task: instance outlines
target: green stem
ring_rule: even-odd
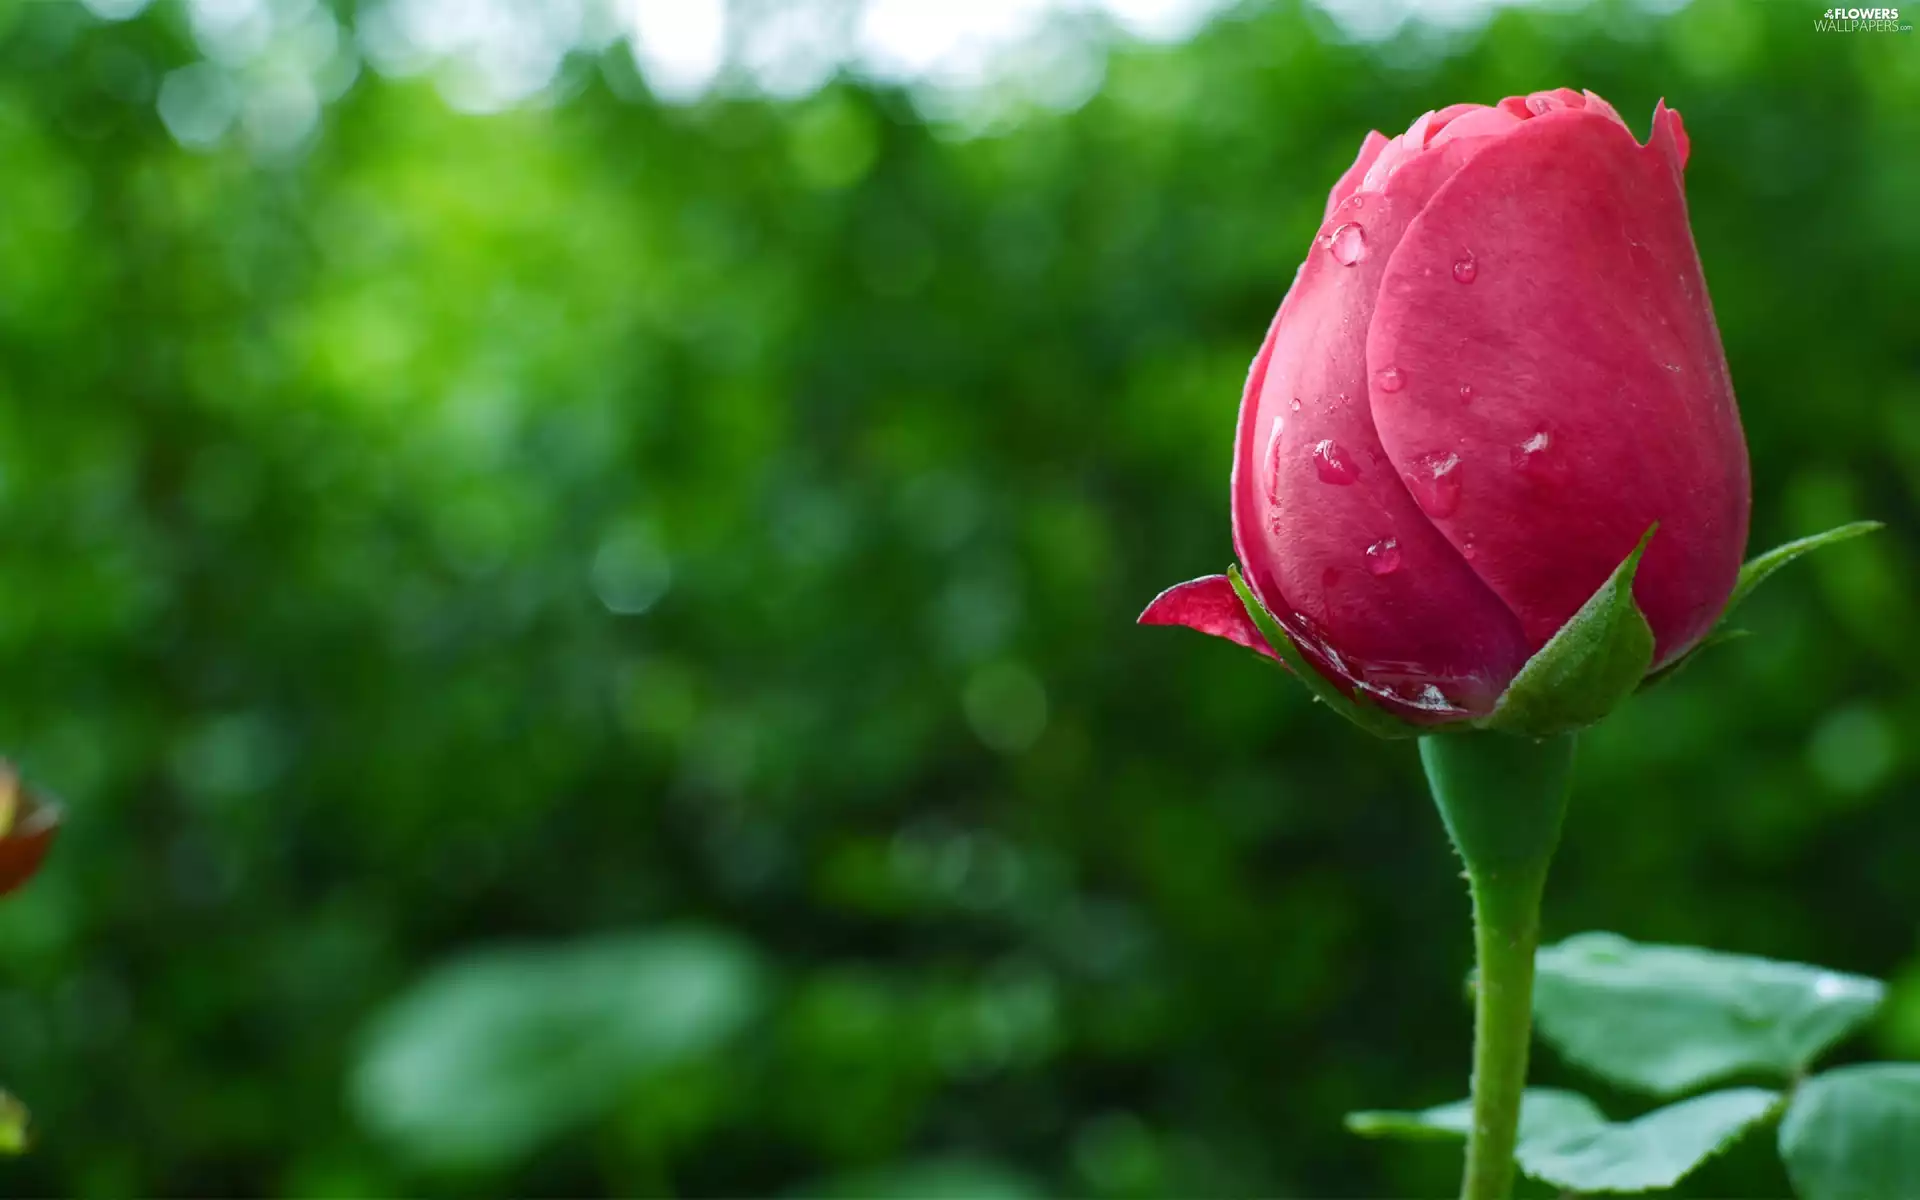
[[[1541,897],[1565,812],[1573,755],[1572,734],[1538,741],[1496,733],[1465,733],[1424,737],[1419,745],[1430,786],[1448,833],[1465,864],[1473,906],[1477,968],[1474,1057],[1472,1083],[1473,1116],[1462,1195],[1463,1200],[1507,1200],[1516,1174],[1514,1159],[1531,1034],[1531,1008]]]

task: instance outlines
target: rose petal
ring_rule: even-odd
[[[1389,139],[1376,131],[1370,131],[1366,136],[1356,160],[1339,179],[1330,193],[1323,215],[1323,220],[1332,213],[1333,209],[1359,189],[1360,183],[1373,163],[1389,143]]]
[[[1662,526],[1642,561],[1635,591],[1658,639],[1656,664],[1669,661],[1706,633],[1731,590],[1745,540],[1748,498],[1747,464],[1739,420],[1673,160],[1674,125],[1656,116],[1654,144],[1642,149],[1620,123],[1598,112],[1555,110],[1488,144],[1438,191],[1392,254],[1367,340],[1367,358],[1400,368],[1404,389],[1372,400],[1374,420],[1394,465],[1414,472],[1436,452],[1456,457],[1456,498],[1433,522],[1454,546],[1473,551],[1472,567],[1518,616],[1534,646],[1554,634],[1657,520]],[[1473,282],[1463,285],[1449,267],[1470,254]]]
[[[1297,638],[1309,660],[1338,682],[1418,694],[1431,682],[1454,705],[1485,712],[1525,658],[1525,641],[1517,621],[1419,511],[1380,446],[1369,410],[1365,335],[1386,263],[1409,222],[1450,173],[1491,140],[1465,138],[1407,158],[1379,197],[1351,197],[1331,214],[1280,310],[1243,399],[1235,453],[1233,508],[1236,551],[1254,591]],[[1360,245],[1342,245],[1335,234],[1349,223],[1363,230]],[[1361,252],[1348,266],[1335,253]]]
[[[1213,575],[1178,584],[1157,596],[1136,621],[1143,625],[1170,625],[1185,626],[1213,636],[1221,637],[1279,660],[1251,619],[1226,575]]]

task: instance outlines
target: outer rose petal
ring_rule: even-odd
[[[1227,576],[1215,575],[1200,578],[1169,588],[1154,599],[1137,620],[1142,625],[1180,625],[1229,640],[1279,660],[1249,616]]]
[[[1520,124],[1522,119],[1500,109],[1476,106],[1474,111],[1458,115],[1432,135],[1428,147],[1436,148],[1452,140],[1469,137],[1482,137],[1506,133]]]
[[[1590,90],[1583,90],[1582,94],[1586,101],[1586,107],[1590,110],[1599,112],[1625,124],[1618,112],[1612,105]]]
[[[1383,194],[1358,192],[1336,206],[1281,308],[1242,401],[1232,488],[1235,549],[1251,586],[1321,672],[1345,687],[1364,686],[1375,698],[1414,720],[1486,712],[1525,659],[1525,640],[1517,621],[1416,507],[1379,443],[1367,405],[1366,332],[1387,260],[1408,223],[1451,172],[1494,139],[1463,139],[1405,160]],[[1361,245],[1340,242],[1335,232],[1348,224],[1363,229]],[[1346,266],[1336,252],[1362,252]]]
[[[1679,112],[1667,107],[1663,100],[1657,103],[1648,145],[1669,159],[1677,176],[1682,172],[1689,157],[1690,141]]]
[[[1366,136],[1356,160],[1338,180],[1330,193],[1322,220],[1331,216],[1334,209],[1358,189],[1369,168],[1391,140],[1376,131],[1370,131]]]
[[[1551,111],[1494,140],[1438,190],[1393,252],[1367,340],[1368,360],[1398,370],[1399,390],[1371,389],[1368,399],[1384,445],[1438,527],[1520,619],[1533,646],[1549,638],[1608,575],[1655,520],[1662,524],[1639,569],[1635,593],[1657,637],[1656,665],[1670,661],[1705,634],[1730,594],[1745,541],[1748,512],[1747,462],[1739,419],[1686,213],[1669,124],[1657,117],[1654,143],[1641,148],[1615,119],[1592,111]],[[1464,260],[1475,264],[1467,284],[1451,268]],[[1440,484],[1432,468],[1455,459]]]

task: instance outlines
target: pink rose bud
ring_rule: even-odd
[[[1657,521],[1632,591],[1655,637],[1654,669],[1675,660],[1709,632],[1734,587],[1749,522],[1748,464],[1739,416],[1686,211],[1681,178],[1689,143],[1678,112],[1658,106],[1644,147],[1600,97],[1563,89],[1426,113],[1393,140],[1371,132],[1330,195],[1324,220],[1252,366],[1241,406],[1231,485],[1234,547],[1246,581],[1315,668],[1338,686],[1418,723],[1484,717],[1520,668],[1603,584]],[[1142,614],[1143,624],[1183,624],[1268,652],[1224,575],[1171,588]]]

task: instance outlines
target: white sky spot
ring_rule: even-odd
[[[567,56],[625,39],[652,93],[671,103],[693,103],[718,87],[785,98],[804,98],[842,71],[913,88],[918,103],[934,118],[990,109],[1010,95],[1060,110],[1083,104],[1103,79],[1106,50],[1102,24],[1129,39],[1174,44],[1198,33],[1233,0],[363,0],[353,16],[354,37],[314,54],[312,32],[331,33],[332,16],[314,0],[180,0],[197,45],[210,63],[224,68],[245,98],[249,136],[261,147],[297,144],[317,120],[306,98],[309,89],[323,102],[337,96],[358,71],[360,58],[388,76],[432,73],[451,104],[468,111],[496,111],[531,99],[551,89]],[[1579,7],[1583,0],[1313,0],[1346,37],[1363,41],[1390,37],[1411,19],[1444,29],[1471,28],[1505,5]],[[211,144],[235,122],[206,75],[175,86],[172,121],[185,142]],[[150,0],[82,0],[98,18],[119,19],[140,12]],[[320,57],[324,62],[304,62],[307,88],[261,66]],[[1688,0],[1637,0],[1651,14],[1671,12]],[[253,97],[255,75],[269,94]]]
[[[840,66],[850,23],[826,8],[803,4],[780,4],[771,11],[757,14],[740,29],[739,59],[757,91],[779,98],[804,97],[821,87]]]
[[[683,102],[699,98],[715,80],[724,64],[726,55],[727,11],[723,0],[625,0],[620,11],[622,22],[630,36],[634,57],[654,93],[664,99]]]
[[[96,16],[104,20],[113,21],[127,20],[137,15],[147,7],[151,0],[82,0],[83,5]]]

